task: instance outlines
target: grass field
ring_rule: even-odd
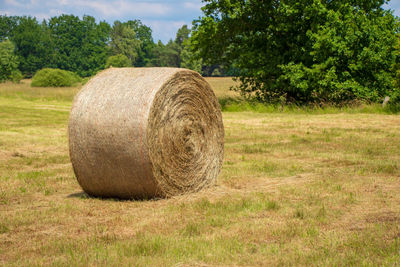
[[[49,265],[62,266],[193,266],[338,265],[400,265],[400,116],[371,111],[365,114],[362,109],[328,112],[320,112],[288,110],[281,112],[223,112],[226,136],[225,157],[223,168],[216,186],[199,193],[168,199],[141,201],[90,198],[83,193],[75,179],[68,156],[67,125],[72,98],[79,88],[32,88],[25,82],[18,85],[8,83],[0,84],[0,265],[23,266]],[[233,82],[226,78],[209,80],[219,97],[236,97],[235,93],[226,91]]]

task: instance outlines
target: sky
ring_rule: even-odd
[[[0,15],[24,15],[36,17],[40,20],[45,19],[62,14],[71,14],[80,16],[87,15],[93,16],[98,20],[104,20],[111,24],[116,20],[124,21],[138,19],[151,28],[153,32],[153,37],[155,42],[161,40],[164,44],[170,39],[174,39],[177,30],[184,24],[191,25],[193,20],[202,15],[201,7],[204,5],[200,0],[99,0],[0,0]],[[400,16],[400,0],[392,0],[389,5],[384,5],[385,8],[394,10],[395,15]]]

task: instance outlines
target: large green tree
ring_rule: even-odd
[[[262,101],[283,101],[302,103],[317,102],[332,102],[341,103],[356,99],[376,101],[392,91],[393,76],[391,68],[396,59],[394,48],[397,30],[396,20],[391,13],[382,9],[384,0],[271,0],[260,1],[252,0],[247,1],[237,0],[205,0],[204,16],[195,22],[191,40],[192,44],[207,64],[221,63],[228,66],[232,65],[240,69],[241,92],[246,95],[254,95]]]
[[[16,53],[19,58],[19,70],[27,76],[31,76],[38,70],[49,65],[53,58],[53,46],[47,26],[45,23],[40,24],[35,18],[29,17],[20,17],[17,19],[17,23],[10,31],[10,40],[12,40],[16,47]]]
[[[184,42],[189,39],[189,38],[191,31],[187,26],[188,25],[184,25],[180,28],[179,28],[176,34],[175,43],[179,45],[181,47],[183,47]]]
[[[97,24],[94,18],[90,16],[83,16],[82,21],[79,17],[71,15],[61,15],[57,17],[53,17],[49,20],[48,25],[54,45],[54,66],[58,68],[75,72],[82,76],[89,76],[95,74],[98,70],[103,69],[108,55],[108,46],[110,27],[108,23],[104,22],[100,22]]]
[[[111,40],[110,44],[112,53],[115,55],[121,54],[126,56],[131,62],[131,64],[134,64],[138,58],[141,47],[142,42],[136,38],[136,34],[132,27],[126,24],[119,21],[115,21],[111,30],[110,36]]]
[[[12,16],[0,15],[0,41],[3,41],[10,38],[12,36],[12,32],[18,23],[19,17],[15,16]]]
[[[130,20],[124,23],[124,25],[126,25],[132,29],[135,33],[135,35],[136,39],[140,41],[140,50],[139,48],[137,52],[138,54],[136,61],[134,63],[135,66],[141,67],[146,65],[151,59],[151,52],[152,50],[155,46],[152,35],[152,29],[145,25],[139,20]]]

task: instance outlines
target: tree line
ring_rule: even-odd
[[[39,70],[45,68],[57,68],[74,72],[83,77],[91,76],[100,70],[110,66],[119,67],[131,66],[140,67],[183,67],[192,69],[207,75],[215,74],[222,75],[222,71],[214,71],[220,65],[203,66],[200,59],[194,59],[193,54],[189,47],[188,41],[190,34],[190,29],[185,24],[177,31],[175,40],[171,40],[165,44],[160,41],[154,44],[151,28],[145,25],[139,20],[131,20],[124,22],[116,21],[111,25],[104,21],[97,22],[93,16],[85,16],[81,18],[77,16],[64,14],[39,22],[36,18],[27,16],[0,16],[0,42],[5,42],[0,48],[6,55],[9,50],[14,50],[14,55],[9,57],[10,64],[17,65],[23,76],[30,77]]]

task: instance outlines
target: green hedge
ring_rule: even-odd
[[[31,86],[36,87],[59,87],[74,86],[82,80],[78,75],[72,72],[64,70],[58,69],[45,68],[37,72],[34,76],[33,75]]]

